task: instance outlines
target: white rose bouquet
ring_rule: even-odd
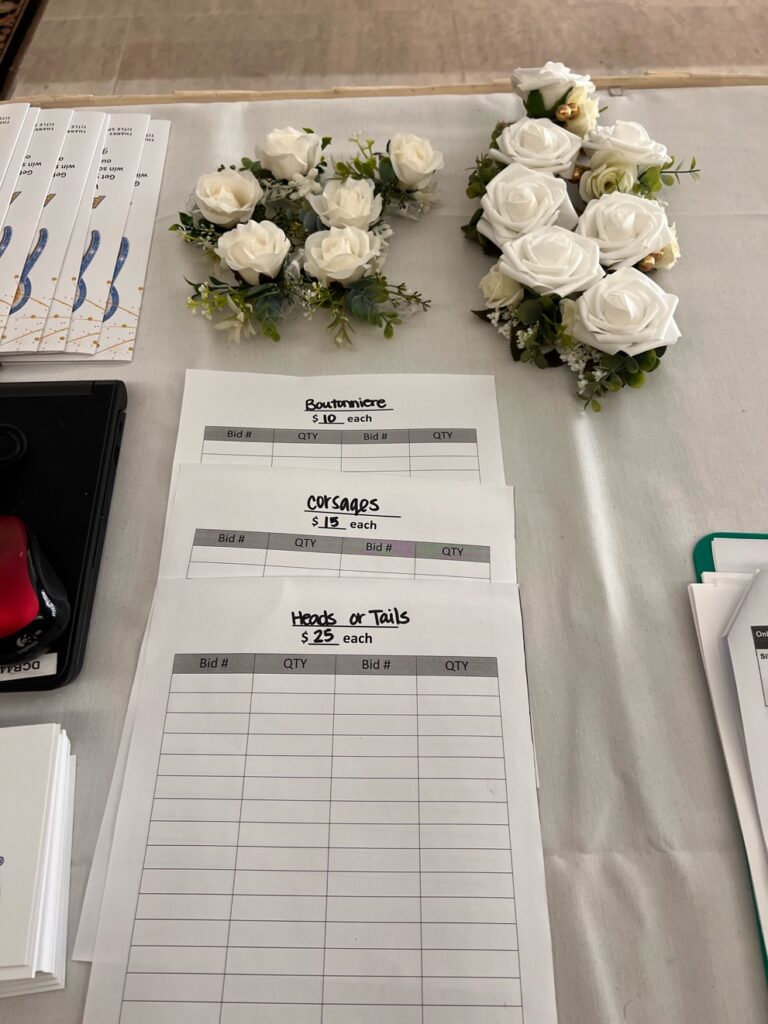
[[[436,175],[444,160],[427,139],[410,134],[396,134],[380,153],[372,140],[353,139],[357,152],[330,165],[326,153],[333,139],[290,127],[271,131],[257,150],[257,159],[243,158],[239,166],[223,167],[199,177],[189,209],[171,229],[219,263],[226,279],[212,276],[195,285],[187,305],[239,340],[243,332],[280,340],[279,321],[295,307],[311,317],[318,309],[326,310],[335,342],[350,342],[355,320],[379,327],[388,339],[407,312],[428,308],[430,302],[403,284],[392,285],[382,272],[393,231],[384,214],[395,213],[416,219],[438,202]]]
[[[513,359],[545,368],[565,365],[577,375],[577,392],[591,409],[599,412],[603,395],[627,387],[640,388],[681,333],[673,320],[678,298],[668,294],[650,277],[656,271],[672,268],[680,255],[676,231],[656,193],[688,176],[699,179],[695,158],[683,167],[639,123],[627,121],[598,125],[601,110],[593,81],[559,63],[549,62],[541,67],[514,71],[509,120],[495,125],[488,150],[477,158],[466,189],[467,195],[481,203],[462,232],[498,261],[479,283],[485,307],[475,312],[509,341]]]

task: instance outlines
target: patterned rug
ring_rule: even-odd
[[[40,5],[40,0],[0,0],[0,89],[4,85],[13,61],[27,33],[30,29],[36,12]]]

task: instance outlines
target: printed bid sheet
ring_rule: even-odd
[[[387,580],[247,579],[160,581],[158,585],[86,1006],[85,1024],[410,1024],[554,1024],[556,1017],[551,950],[517,587],[503,584],[412,584]]]
[[[486,376],[435,375],[421,374],[345,376],[303,378],[247,373],[188,370],[174,463],[193,462],[245,463],[253,467],[324,469],[503,484],[504,478],[494,379]]]
[[[515,582],[514,512],[512,488],[487,485],[457,488],[453,482],[404,480],[381,475],[351,476],[327,471],[250,469],[244,466],[182,464],[168,521],[159,576],[190,578],[245,576],[275,576],[380,577],[398,579],[492,580]]]

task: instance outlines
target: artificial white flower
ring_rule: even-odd
[[[400,185],[406,192],[426,189],[435,172],[444,166],[443,154],[433,148],[429,140],[410,133],[403,134],[399,133],[392,137],[389,146],[389,155],[393,169]]]
[[[343,284],[350,284],[364,276],[370,271],[379,269],[382,261],[382,242],[380,237],[355,227],[336,227],[314,233],[307,238],[305,244],[305,269],[308,274],[325,284],[331,281],[337,281]]]
[[[579,191],[582,199],[586,202],[614,192],[631,193],[637,180],[637,168],[635,164],[626,160],[623,155],[606,150],[593,153],[590,160],[590,170],[584,172],[579,181]]]
[[[651,139],[646,129],[640,123],[619,120],[614,125],[595,127],[584,140],[584,149],[591,153],[608,153],[636,166],[640,172],[652,166],[662,165],[669,159],[666,146]]]
[[[596,242],[560,227],[550,226],[532,232],[504,245],[499,267],[502,272],[521,284],[526,285],[540,294],[556,294],[564,296],[587,289],[601,279],[604,273],[599,261],[600,251]]]
[[[507,164],[517,162],[531,169],[556,175],[571,176],[581,144],[580,138],[546,118],[533,119],[525,117],[504,129],[498,137],[495,148],[490,150],[490,155],[498,161]]]
[[[578,109],[578,115],[564,122],[563,126],[570,132],[582,137],[586,136],[597,124],[599,117],[599,100],[592,97],[584,86],[577,86],[569,92],[565,102],[569,105]]]
[[[483,215],[477,226],[478,232],[488,238],[500,248],[507,242],[538,228],[554,224],[571,229],[577,225],[578,218],[569,198],[565,182],[551,175],[532,170],[520,164],[516,163],[507,166],[487,184],[485,195],[481,199]]]
[[[540,68],[519,68],[512,72],[512,84],[518,94],[525,97],[533,90],[538,90],[541,94],[545,107],[549,109],[562,99],[569,88],[583,87],[588,95],[594,93],[596,87],[590,77],[572,72],[570,68],[559,62],[548,61]]]
[[[679,338],[680,332],[673,318],[678,298],[665,292],[645,274],[632,268],[624,268],[606,277],[589,289],[575,301],[565,300],[561,305],[565,328],[576,340],[610,354],[623,352],[629,355],[637,355],[654,348],[671,345]]]
[[[576,228],[578,234],[595,240],[600,248],[600,262],[609,269],[618,269],[635,265],[646,256],[664,249],[672,241],[672,234],[664,207],[657,202],[637,196],[615,192],[589,202]]]
[[[498,262],[480,281],[479,286],[485,300],[485,307],[491,309],[497,309],[516,305],[522,300],[524,292],[523,288],[518,282],[501,272]]]
[[[381,196],[375,196],[373,182],[367,179],[357,180],[351,178],[344,181],[333,179],[326,184],[320,196],[310,196],[308,201],[323,223],[329,227],[339,227],[352,226],[365,230],[381,217],[382,201]]]
[[[198,208],[204,217],[211,222],[221,226],[230,227],[237,223],[250,219],[257,204],[263,196],[263,189],[251,172],[240,172],[229,169],[223,170],[204,174],[198,179],[195,190],[195,198]]]
[[[320,162],[322,152],[322,139],[314,133],[301,131],[291,127],[272,130],[266,137],[259,156],[261,165],[280,180],[292,180],[296,175],[305,176]]]
[[[270,221],[248,221],[221,235],[218,240],[217,253],[226,266],[235,271],[246,281],[251,284],[258,284],[262,275],[273,278],[277,275],[291,247],[289,240],[280,228]]]

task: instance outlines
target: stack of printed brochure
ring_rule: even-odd
[[[747,855],[758,922],[764,939],[768,934],[768,730],[768,548],[768,535],[715,534],[702,539],[697,546],[697,570],[700,581],[688,587],[712,704]]]
[[[75,760],[66,734],[57,723],[0,728],[0,997],[22,995],[64,987],[65,974],[75,778]]]
[[[93,110],[39,109],[20,102],[0,107],[0,361],[132,360],[169,133],[170,123],[135,113],[104,113]]]
[[[84,1024],[310,1024],[556,1024],[555,988],[516,564],[513,491],[505,485],[494,381],[492,377],[412,374],[298,377],[188,370],[178,435],[160,567],[75,947],[75,957],[93,961]]]

